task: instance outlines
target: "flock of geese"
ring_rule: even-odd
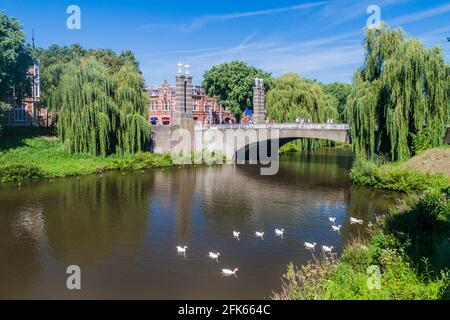
[[[224,276],[236,275],[236,272],[240,270],[238,268],[230,269],[224,268],[220,270]],[[340,232],[341,225],[336,225],[336,217],[329,217],[328,220],[332,223],[331,227],[333,231]],[[314,251],[317,244],[316,242],[304,242],[304,247]],[[208,253],[208,257],[217,261],[217,263],[221,252],[212,252],[212,251]],[[178,253],[185,255],[189,246],[177,246],[176,248]],[[333,246],[322,245],[321,247],[324,253],[332,253],[334,248]],[[279,237],[283,238],[284,234],[284,228],[280,229],[276,228],[273,232]],[[363,220],[350,217],[350,224],[363,224]],[[264,232],[260,231],[255,231],[254,235],[258,238],[264,239]],[[240,231],[233,231],[232,234],[235,239],[239,240],[240,235]]]

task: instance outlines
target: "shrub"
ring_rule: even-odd
[[[0,181],[3,182],[20,181],[31,179],[43,177],[45,175],[43,171],[38,167],[34,165],[26,164],[10,164],[12,165],[0,166]]]
[[[356,161],[352,169],[350,175],[353,183],[356,184],[375,187],[376,188],[387,189],[405,192],[421,192],[431,190],[446,190],[450,185],[450,178],[443,174],[432,174],[414,171],[397,164],[388,164],[376,163],[368,161]]]
[[[410,244],[405,248],[414,263],[419,267],[423,268],[421,261],[425,258],[429,259],[435,272],[444,268],[450,268],[450,203],[448,195],[436,191],[425,194],[412,204],[406,210],[394,210],[385,220],[385,229],[406,244],[407,240]]]
[[[411,133],[412,145],[412,150],[414,154],[416,154],[421,151],[423,151],[429,149],[433,147],[432,134],[432,133],[429,129],[425,128],[420,131],[416,134]]]

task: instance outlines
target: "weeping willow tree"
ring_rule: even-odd
[[[134,153],[143,150],[146,143],[149,139],[150,128],[147,120],[145,116],[147,111],[148,97],[144,89],[144,81],[136,65],[130,62],[126,62],[114,76],[114,99],[118,110],[116,142],[116,153]]]
[[[421,137],[426,137],[427,144],[432,147],[442,144],[449,115],[448,93],[449,83],[449,67],[445,64],[442,51],[439,47],[425,48],[418,40],[405,37],[403,31],[399,29],[393,30],[384,25],[381,29],[367,30],[364,43],[366,52],[365,62],[357,72],[354,78],[354,86],[348,100],[347,109],[349,122],[352,128],[351,132],[353,148],[358,157],[373,158],[377,155],[382,155],[392,160],[399,160],[409,158],[413,152],[415,140]]]
[[[116,119],[118,115],[118,110],[113,98],[113,85],[106,66],[92,58],[74,59],[67,67],[57,90],[61,100],[61,107],[57,126],[59,135],[71,152],[76,153],[87,153],[98,155],[106,156],[114,151],[113,147],[115,142],[114,135],[116,128]]]
[[[337,100],[332,96],[324,93],[320,84],[302,78],[298,75],[294,73],[287,73],[276,79],[274,86],[268,93],[266,99],[266,115],[270,118],[274,118],[279,122],[287,122],[294,123],[297,117],[308,119],[315,123],[325,123],[328,118],[338,119]],[[291,143],[296,143],[300,150],[307,150],[327,146],[331,146],[332,142],[323,140],[311,139],[300,139]]]
[[[149,127],[145,119],[145,112],[146,99],[143,90],[143,80],[136,67],[131,64],[126,64],[116,73],[111,76],[111,71],[106,65],[92,57],[75,59],[67,65],[57,90],[57,99],[61,104],[58,122],[58,132],[62,140],[72,153],[87,153],[105,156],[114,153],[132,153],[143,150],[145,143],[149,137]]]

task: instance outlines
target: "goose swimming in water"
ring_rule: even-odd
[[[241,233],[237,231],[233,231],[233,235],[235,238],[239,238],[240,234]]]
[[[209,252],[209,257],[213,259],[216,259],[217,260],[220,255],[220,254],[219,252],[215,253],[213,252]]]
[[[187,250],[188,246],[183,246],[185,247],[180,246],[177,246],[177,252],[182,253],[186,253],[186,248]]]
[[[341,227],[341,225],[336,226],[334,225],[332,226],[331,226],[333,231],[340,231]]]
[[[327,246],[323,245],[322,248],[325,253],[331,253],[333,249],[333,246]]]
[[[350,222],[353,224],[357,223],[359,224],[363,224],[363,220],[354,218],[352,217],[350,217]]]
[[[284,232],[284,231],[283,227],[282,229],[275,229],[275,234],[279,236],[283,236]]]
[[[308,249],[310,249],[314,250],[315,246],[316,246],[316,242],[312,243],[306,242],[304,242],[304,246]]]
[[[336,217],[330,217],[328,218],[330,222],[334,224],[336,221]]]
[[[255,234],[256,237],[263,238],[264,234],[264,232],[262,232],[256,231]]]
[[[238,268],[233,269],[235,270],[226,269],[222,269],[222,271],[223,275],[228,276],[237,274],[236,273],[236,271],[239,271]]]

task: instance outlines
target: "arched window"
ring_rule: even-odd
[[[151,111],[157,111],[157,107],[158,105],[157,100],[152,100],[151,103]]]
[[[163,106],[163,111],[167,111],[171,110],[169,108],[169,102],[166,100],[165,100],[162,102]]]

